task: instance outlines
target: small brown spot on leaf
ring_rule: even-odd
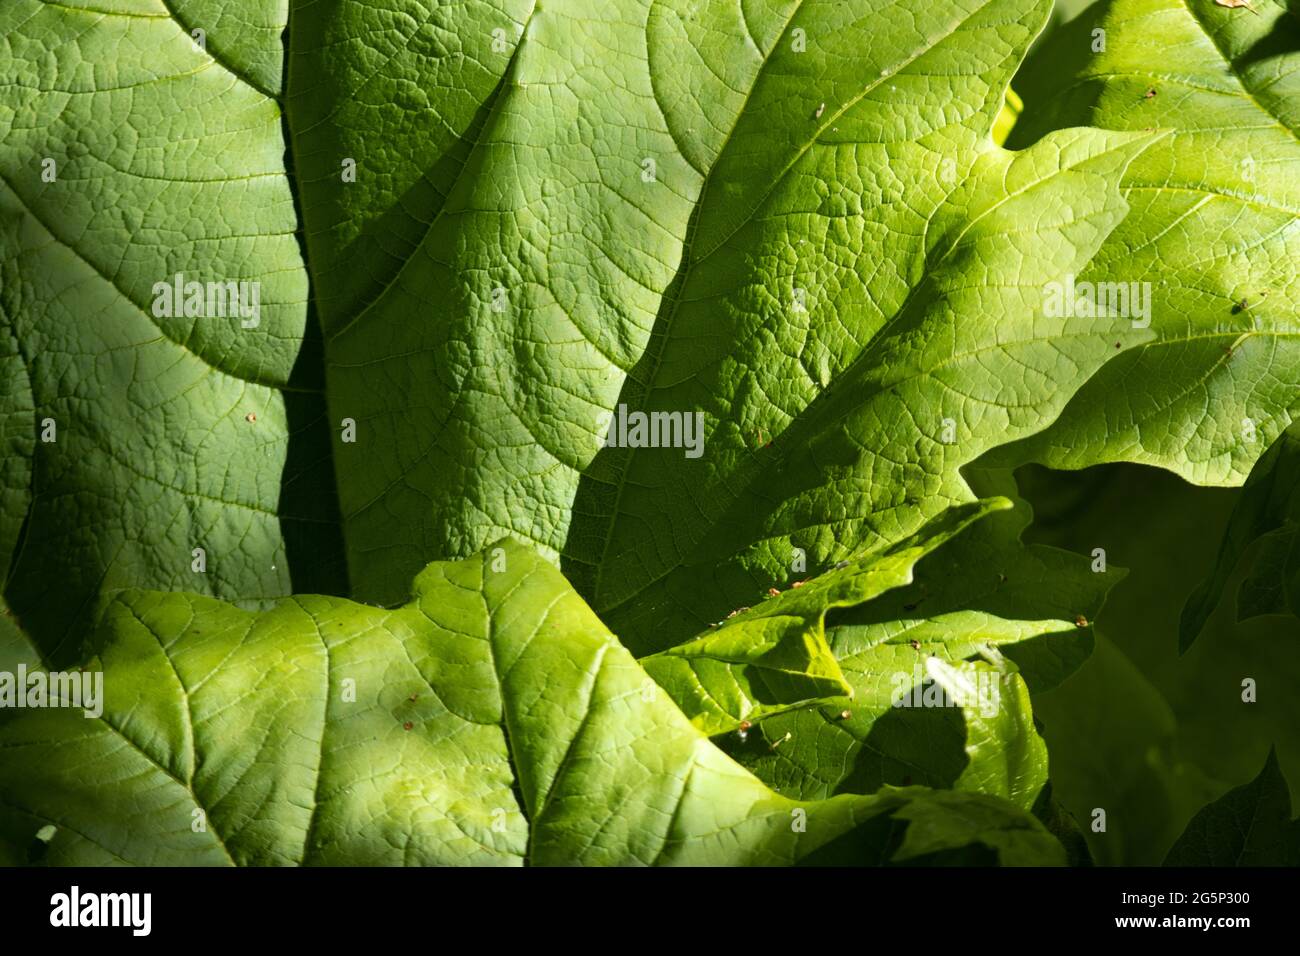
[[[413,722],[408,721],[403,724],[404,730],[409,731],[413,729]]]
[[[246,421],[251,423],[255,423],[257,419],[256,413],[249,412],[245,417]]]
[[[1077,627],[1083,628],[1088,626],[1088,620],[1084,615],[1080,614],[1075,617],[1075,623]]]

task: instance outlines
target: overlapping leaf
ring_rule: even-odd
[[[709,734],[719,734],[773,715],[806,706],[820,699],[853,694],[825,637],[825,617],[833,609],[858,606],[890,589],[911,583],[914,563],[982,517],[1011,504],[996,498],[953,509],[908,540],[882,553],[872,553],[841,562],[832,569],[781,594],[769,596],[758,607],[738,609],[702,636],[640,660],[649,674],[665,688],[697,727]]]
[[[891,2],[742,5],[551,3],[499,18],[507,43],[494,52],[477,14],[465,12],[474,89],[434,112],[450,130],[403,151],[409,115],[375,106],[373,127],[355,120],[367,107],[349,104],[295,136],[297,160],[318,199],[304,204],[315,277],[341,311],[326,318],[329,395],[333,416],[357,421],[358,441],[336,453],[355,593],[369,600],[400,601],[408,577],[432,555],[466,553],[507,531],[559,555],[568,576],[637,653],[666,649],[793,576],[793,552],[803,548],[811,568],[905,538],[950,505],[974,499],[956,469],[992,446],[1044,428],[1076,387],[1110,357],[1145,338],[1128,324],[1049,318],[1040,306],[1043,283],[1082,266],[1126,210],[1115,184],[1148,137],[1071,130],[1017,155],[997,149],[988,134],[1020,55],[1048,15],[1046,2],[946,0],[900,14]],[[319,45],[302,32],[303,60],[290,71],[290,95],[329,101],[341,82],[397,85],[411,53],[392,58],[379,13],[355,12],[376,34],[348,28],[348,43]],[[608,416],[618,410],[703,415],[704,449],[604,447]],[[409,215],[428,224],[398,229],[408,254],[340,276],[335,268],[369,224]],[[361,191],[337,177],[339,156],[356,157]],[[443,96],[431,54],[429,97]]]
[[[957,667],[935,658],[926,663],[932,678],[961,709],[966,726],[967,766],[955,783],[955,790],[995,794],[1028,809],[1032,808],[1047,778],[1048,769],[1047,748],[1034,727],[1029,691],[1012,665],[994,654],[992,663],[976,662]]]
[[[1063,130],[1010,154],[991,135],[1016,65],[1048,15],[1048,0],[693,3],[291,1],[286,11],[245,0],[119,0],[95,10],[14,0],[0,12],[0,283],[0,444],[6,452],[0,542],[6,594],[41,654],[0,623],[5,659],[77,660],[84,628],[118,586],[213,593],[245,610],[189,594],[130,593],[108,605],[103,634],[111,705],[102,722],[55,710],[5,720],[0,805],[6,857],[21,857],[42,826],[59,828],[42,851],[58,862],[770,862],[899,859],[982,844],[1010,863],[1055,858],[1056,848],[1023,812],[1042,783],[1043,756],[1014,667],[989,668],[1008,705],[993,716],[961,707],[897,722],[884,684],[933,653],[932,677],[956,688],[962,659],[1010,644],[1031,688],[1059,681],[1079,658],[1078,617],[1094,614],[1106,582],[1020,541],[997,515],[941,551],[962,576],[935,570],[826,626],[826,614],[908,583],[914,561],[984,507],[963,468],[994,447],[1039,433],[1103,364],[1151,337],[1128,321],[1051,315],[1043,287],[1083,270],[1129,209],[1118,184],[1158,133]],[[396,605],[429,559],[471,554],[506,533],[536,543],[646,665],[638,666],[550,566],[508,544],[476,561],[425,569],[412,602],[389,612],[322,596],[271,603],[291,590],[342,590],[334,479],[338,480],[354,597]],[[260,323],[153,314],[152,284],[173,276],[262,283]],[[622,410],[701,418],[700,449],[606,447],[607,421]],[[755,780],[703,737],[760,719]],[[1290,230],[1278,221],[1251,276],[1284,283]],[[989,793],[907,790],[797,804],[787,797],[874,790],[908,778]],[[1291,399],[1268,382],[1263,436]],[[1062,569],[1050,597],[1014,598]],[[813,573],[813,582],[760,604],[765,593]],[[912,765],[918,740],[944,742]]]
[[[477,559],[432,565],[420,575],[412,602],[391,612],[334,598],[299,596],[259,615],[195,595],[129,591],[108,606],[98,663],[103,669],[107,700],[100,720],[68,708],[9,712],[0,723],[0,830],[7,855],[18,855],[49,825],[56,831],[43,845],[44,862],[174,864],[492,864],[775,864],[836,852],[835,841],[848,840],[859,852],[904,858],[982,844],[1008,863],[1060,862],[1060,846],[1031,816],[992,795],[905,789],[805,803],[780,797],[724,756],[671,703],[549,563],[522,546],[504,541]],[[894,819],[911,822],[900,845]]]
[[[974,499],[955,469],[991,446],[1039,430],[1105,359],[1142,339],[1134,330],[1044,317],[1040,285],[1084,264],[1125,210],[1114,184],[1148,137],[1070,130],[1016,156],[997,149],[988,134],[1018,59],[1047,16],[1042,0],[949,0],[897,18],[885,3],[784,2],[702,11],[672,3],[597,10],[577,1],[513,8],[293,4],[283,71],[272,56],[279,20],[235,4],[130,5],[108,15],[26,1],[6,7],[6,54],[18,79],[5,88],[6,425],[26,452],[41,421],[53,420],[60,439],[37,445],[27,492],[16,471],[4,512],[40,543],[14,560],[6,593],[46,650],[70,656],[103,591],[134,584],[187,588],[256,603],[317,582],[334,588],[328,453],[290,180],[296,187],[326,344],[330,418],[354,424],[357,441],[334,443],[353,581],[359,597],[396,602],[427,558],[469,552],[507,530],[561,556],[573,580],[638,651],[663,649],[790,576],[794,547],[816,565],[904,539],[949,505]],[[177,273],[202,281],[261,281],[261,325],[151,314],[152,285]],[[618,406],[702,416],[708,453],[601,447],[603,417]],[[113,75],[77,66],[111,47]],[[211,566],[194,571],[193,549],[203,548]]]
[[[1053,687],[1080,665],[1092,649],[1090,625],[1122,572],[1052,547],[1023,545],[1019,539],[1029,520],[1028,508],[1020,501],[1014,510],[983,519],[918,563],[914,582],[858,607],[832,615],[829,632],[831,647],[854,695],[763,722],[751,740],[726,744],[733,755],[776,789],[791,796],[814,798],[840,792],[870,792],[883,785],[911,783],[947,787],[966,781],[1027,780],[1026,785],[999,784],[993,792],[1022,795],[1032,802],[1046,767],[1028,710],[1024,679],[1010,666],[973,665],[983,677],[984,698],[977,693],[962,706],[957,695],[938,696],[952,668],[968,668],[967,658],[1004,655],[1021,665],[1030,688],[1038,692]],[[1014,494],[1014,483],[1005,474],[971,472],[976,487],[988,494]],[[1033,771],[1009,770],[1013,764]]]
[[[1093,6],[1039,49],[1016,84],[1027,106],[1009,143],[1022,147],[1050,129],[1084,123],[1119,130],[1169,129],[1172,133],[1143,154],[1125,173],[1124,189],[1133,211],[1109,238],[1078,282],[1150,283],[1150,327],[1158,341],[1119,357],[1081,390],[1052,428],[1008,452],[1008,461],[1033,457],[1053,467],[1079,468],[1102,461],[1135,461],[1167,468],[1198,484],[1240,484],[1261,454],[1300,410],[1300,175],[1300,19],[1279,0],[1229,7],[1210,0],[1110,0]]]

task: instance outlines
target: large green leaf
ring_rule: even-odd
[[[467,553],[508,532],[559,556],[573,582],[637,653],[664,650],[796,575],[796,547],[820,570],[863,547],[898,542],[950,505],[974,499],[956,470],[989,447],[1042,429],[1077,386],[1113,354],[1146,338],[1127,324],[1050,318],[1041,309],[1044,282],[1083,265],[1126,210],[1115,183],[1149,136],[1071,130],[1016,155],[997,148],[988,134],[1012,71],[1049,10],[1040,0],[942,0],[899,16],[883,0],[725,5],[643,2],[609,7],[565,0],[486,19],[471,5],[454,41],[429,24],[416,51],[387,56],[392,39],[378,10],[344,3],[349,18],[323,28],[291,28],[290,110],[315,282],[322,288],[331,417],[357,421],[357,443],[335,448],[351,576],[357,596],[382,603],[402,600],[409,577],[432,556]],[[701,413],[705,453],[696,459],[680,448],[603,447],[608,415],[621,405],[634,412]],[[370,103],[391,90],[431,106],[439,132],[416,141],[409,112]],[[399,221],[392,243],[340,274],[362,236]],[[447,45],[479,65],[447,91],[437,57]],[[357,159],[357,183],[340,180],[340,157]],[[507,41],[494,51],[486,27],[498,20]],[[293,118],[300,95],[309,120]]]
[[[788,800],[907,781],[987,789],[1027,807],[1041,783],[1041,755],[1023,692],[1059,682],[1077,663],[1105,583],[997,528],[946,544],[905,588],[920,536],[979,512],[985,491],[964,465],[1048,426],[1103,363],[1152,337],[1127,321],[1050,315],[1044,286],[1084,269],[1129,208],[1119,183],[1159,133],[1064,129],[1015,154],[993,144],[1010,76],[1048,15],[1049,0],[941,0],[902,12],[889,0],[459,3],[351,0],[108,0],[91,8],[12,0],[0,13],[0,438],[5,456],[0,538],[6,597],[36,646],[0,624],[4,660],[79,661],[87,623],[102,616],[102,661],[115,678],[103,722],[55,711],[5,719],[16,760],[0,770],[0,816],[19,856],[40,823],[61,827],[47,851],[57,861],[381,862],[450,860],[775,862],[849,854],[880,860],[964,848],[973,837],[1011,862],[1040,858],[1040,829],[997,795],[911,790],[797,806]],[[933,653],[939,675],[997,644],[1021,666],[995,668],[1011,708],[998,714],[898,715],[883,687]],[[288,591],[344,591],[335,478],[354,598],[396,606],[429,559],[471,554],[507,533],[538,545],[636,655],[661,655],[637,666],[552,569],[503,546],[511,571],[488,577],[493,558],[423,571],[414,602],[391,611]],[[153,284],[179,273],[201,281],[260,281],[260,323],[153,314]],[[702,416],[699,448],[603,448],[608,416],[619,409]],[[773,761],[806,760],[788,779],[745,757],[765,783],[739,770],[700,734],[765,718],[747,742]],[[551,634],[532,592],[550,592],[573,627]],[[231,602],[137,591],[105,604],[124,585],[205,593]],[[370,688],[348,712],[337,693],[349,678]],[[524,561],[523,594],[495,590]],[[806,834],[787,826],[793,809],[810,812]],[[917,765],[917,740],[941,743]],[[513,649],[528,666],[498,666]]]
[[[8,600],[47,653],[74,659],[102,592],[125,585],[178,588],[261,605],[301,588],[334,589],[343,584],[335,494],[325,422],[319,338],[308,308],[308,280],[295,233],[299,223],[286,169],[280,105],[265,92],[277,87],[284,5],[210,0],[166,5],[158,0],[124,0],[89,6],[14,0],[0,7],[0,401],[5,486],[0,505],[0,558]],[[188,281],[261,283],[255,319],[156,315],[154,285],[180,273]],[[207,51],[193,42],[190,29],[207,27]],[[195,572],[195,548],[205,551],[206,570]]]
[[[995,147],[990,131],[1020,57],[1048,18],[1048,0],[941,0],[901,18],[887,1],[778,0],[698,9],[693,0],[601,6],[582,0],[502,5],[299,1],[269,9],[248,0],[122,0],[104,11],[18,0],[0,13],[7,84],[0,96],[4,443],[18,453],[0,513],[0,548],[16,549],[5,592],[46,653],[71,660],[103,594],[122,586],[177,587],[261,607],[294,589],[343,590],[333,488],[337,477],[354,596],[391,605],[429,558],[468,554],[505,533],[538,543],[638,654],[668,648],[797,573],[903,540],[950,506],[976,499],[957,470],[990,447],[1040,431],[1105,360],[1147,338],[1127,325],[1044,315],[1042,284],[1084,266],[1127,209],[1116,184],[1152,136],[1070,129],[1017,154]],[[181,273],[191,280],[260,282],[261,321],[153,315],[154,284]],[[702,456],[681,448],[602,447],[607,416],[620,407],[701,416]],[[46,418],[58,426],[57,442],[32,442]]]
[[[1294,320],[1300,305],[1300,20],[1278,0],[1257,0],[1233,7],[1210,0],[1111,0],[1095,5],[1041,46],[1016,82],[1026,107],[1009,143],[1020,148],[1051,129],[1085,123],[1118,130],[1167,129],[1173,131],[1128,167],[1123,186],[1132,211],[1106,242],[1078,282],[1150,283],[1151,323],[1157,342],[1119,357],[1078,392],[1054,426],[1006,453],[1008,462],[1030,457],[1054,467],[1079,468],[1102,461],[1137,461],[1170,469],[1199,484],[1239,484],[1272,440],[1300,413],[1300,333]]]
[[[336,598],[299,596],[256,614],[201,596],[128,590],[106,609],[98,658],[107,691],[100,719],[66,708],[8,712],[0,723],[0,834],[14,856],[48,825],[57,829],[44,848],[44,862],[182,864],[613,863],[790,863],[849,837],[864,860],[881,853],[902,858],[983,844],[1009,863],[1060,862],[1061,847],[1032,817],[991,795],[904,789],[804,803],[780,797],[723,755],[680,713],[550,564],[522,546],[504,541],[475,559],[432,565],[419,575],[410,604],[387,611]],[[893,818],[909,825],[901,845]]]

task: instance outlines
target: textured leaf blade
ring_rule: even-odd
[[[978,661],[959,668],[934,657],[928,664],[928,673],[961,707],[966,728],[966,753],[968,762],[953,789],[999,795],[1028,810],[1032,808],[1047,778],[1048,763],[1046,746],[1034,727],[1028,688],[1012,666],[1004,666]]]
[[[853,696],[853,688],[846,680],[825,637],[825,617],[831,610],[862,604],[886,590],[911,583],[914,563],[985,515],[1011,506],[1005,499],[992,499],[948,512],[907,541],[884,552],[850,559],[752,608],[744,608],[698,638],[640,660],[643,667],[669,693],[697,727],[709,734],[720,734],[785,711],[805,707],[820,698]]]
[[[976,837],[996,852],[1007,865],[1060,865],[1064,863],[1064,852],[1054,858],[1044,857],[1035,846],[1035,826],[1029,824],[1023,818],[1010,826],[1000,823],[1005,814],[1002,803],[992,796],[981,794],[961,794],[956,791],[937,791],[935,800],[923,804],[918,802],[900,811],[897,816],[910,821],[904,843],[897,852],[896,859],[905,861],[955,845],[972,842]]]
[[[1113,355],[1146,339],[1139,329],[1050,320],[1042,314],[1042,282],[1085,263],[1126,210],[1115,184],[1149,137],[1072,130],[1019,155],[997,150],[989,134],[1018,57],[1047,18],[1047,3],[945,0],[903,18],[882,16],[882,4],[778,3],[694,10],[673,2],[598,13],[566,2],[533,9],[489,71],[452,124],[464,148],[424,231],[358,315],[327,327],[331,413],[359,422],[358,444],[339,452],[340,486],[354,587],[361,598],[401,601],[400,585],[431,556],[468,553],[505,532],[536,543],[549,553],[639,655],[667,649],[789,578],[789,551],[801,546],[815,566],[906,538],[947,507],[975,500],[956,471],[989,447],[1042,429],[1075,388]],[[680,449],[604,447],[607,417],[618,410],[702,416],[707,455],[687,456]],[[365,145],[401,182],[450,155],[442,133],[418,158],[388,160],[376,131]],[[384,216],[396,198],[368,187],[345,200],[354,221]],[[334,229],[340,218],[307,208],[310,234]],[[599,152],[562,131],[601,128]],[[358,51],[332,46],[319,56],[344,60]]]
[[[179,588],[257,604],[284,596],[297,586],[328,590],[342,586],[341,546],[325,422],[319,340],[308,317],[308,283],[297,239],[297,215],[287,175],[280,104],[267,91],[278,83],[264,44],[278,44],[285,7],[250,3],[120,4],[112,11],[20,0],[0,10],[6,83],[0,94],[0,300],[5,450],[27,455],[29,475],[7,456],[1,544],[9,567],[4,593],[44,653],[74,661],[104,592],[126,586]],[[155,286],[179,275],[184,283],[258,283],[256,325],[244,328],[242,316],[188,315],[182,303],[162,308]],[[10,561],[14,521],[25,521],[27,546]],[[201,48],[189,30],[206,25],[213,43]],[[207,570],[194,571],[194,548],[204,548]]]
[[[950,808],[954,799],[917,788],[804,803],[779,796],[724,756],[657,690],[645,700],[646,675],[550,564],[520,545],[504,542],[478,559],[432,565],[421,574],[411,604],[388,611],[333,598],[302,596],[255,614],[197,595],[132,591],[108,607],[100,659],[108,690],[102,720],[60,708],[6,714],[0,733],[7,756],[0,768],[0,828],[14,847],[50,822],[59,828],[49,848],[49,862],[386,864],[407,863],[790,863],[869,821],[937,800]],[[1016,832],[1012,862],[1059,859],[1060,846],[1028,816],[1005,803],[980,841],[1001,846],[1003,828]],[[962,846],[970,831],[951,827],[942,847]]]
[[[1075,396],[1054,427],[1005,452],[1007,463],[1031,458],[1057,468],[1079,468],[1105,461],[1133,461],[1171,469],[1193,483],[1239,485],[1259,456],[1296,416],[1300,400],[1295,384],[1300,348],[1294,316],[1300,306],[1300,179],[1295,173],[1300,156],[1300,20],[1278,3],[1253,4],[1251,10],[1226,8],[1208,0],[1111,0],[1097,5],[1057,33],[1037,52],[1016,84],[1028,105],[1010,143],[1021,148],[1048,129],[1082,123],[1124,130],[1167,129],[1172,132],[1127,169],[1123,186],[1132,210],[1078,281],[1150,283],[1154,344],[1119,357]],[[1172,52],[1172,63],[1150,53],[1156,40]],[[1094,51],[1099,29],[1104,35],[1104,50]]]
[[[871,792],[881,786],[913,783],[952,788],[965,773],[974,782],[982,772],[969,749],[977,744],[982,753],[990,734],[1018,766],[1034,768],[1036,744],[1021,733],[1032,721],[1018,680],[998,689],[998,707],[991,726],[981,727],[977,694],[971,722],[958,706],[928,706],[925,688],[931,667],[959,668],[994,649],[1021,666],[1030,688],[1038,692],[1054,687],[1084,661],[1092,650],[1091,628],[1078,625],[1095,619],[1110,588],[1123,576],[1117,569],[1096,570],[1090,561],[1055,548],[1023,544],[1019,539],[1031,519],[1027,504],[1018,500],[1014,509],[985,518],[917,563],[914,582],[833,616],[829,633],[832,649],[854,691],[852,698],[774,718],[756,728],[757,739],[745,745],[727,745],[738,759],[776,789],[791,796],[814,798],[840,792]],[[1015,495],[1016,488],[1009,475],[974,470],[969,473],[975,488],[986,494]],[[989,771],[988,781],[1012,780],[1018,774],[1006,767]],[[946,704],[935,689],[930,705]],[[1019,775],[1040,785],[1036,772]]]

